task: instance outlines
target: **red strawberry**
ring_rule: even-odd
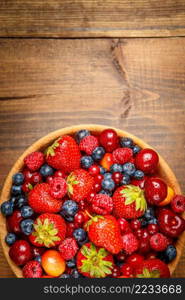
[[[127,233],[122,236],[122,240],[123,250],[125,250],[126,253],[131,254],[136,251],[137,251],[139,246],[139,242],[133,233]]]
[[[159,259],[148,259],[144,261],[139,265],[138,264],[138,268],[135,269],[135,277],[140,278],[169,278],[170,276],[170,272],[168,266],[169,265],[167,265]]]
[[[112,156],[113,154],[113,161],[114,163],[123,164],[130,161],[133,155],[133,153],[132,149],[128,148],[117,148],[117,149],[113,151]]]
[[[41,152],[32,152],[32,153],[26,156],[24,160],[25,165],[27,166],[29,170],[33,171],[37,171],[42,166],[44,162],[44,154]]]
[[[49,165],[56,169],[60,169],[64,172],[66,173],[70,173],[72,171],[80,168],[80,157],[81,157],[79,148],[77,144],[74,139],[70,136],[66,135],[66,136],[61,137],[58,139],[49,147],[48,148],[46,152],[46,160]]]
[[[71,173],[70,174],[67,179],[68,191],[68,193],[72,200],[74,200],[78,202],[85,199],[90,193],[91,192],[94,185],[94,179],[87,171],[82,169],[77,169],[79,170],[76,170]]]
[[[34,230],[29,237],[31,243],[38,247],[42,247],[44,246],[48,248],[58,245],[64,240],[66,233],[66,225],[64,219],[59,215],[47,213],[43,214],[41,214],[35,221],[33,227],[34,225]]]
[[[28,198],[28,200],[29,204],[36,213],[47,213],[45,212],[52,213],[56,213],[60,211],[61,209],[62,204],[61,200],[56,199],[51,196],[50,194],[51,188],[50,190],[50,185],[47,183],[40,183],[42,184],[37,184],[30,192]]]
[[[73,258],[76,254],[78,249],[78,246],[75,239],[73,238],[67,238],[59,245],[58,249],[62,256],[65,260],[69,260]]]
[[[42,268],[39,262],[32,260],[34,261],[29,261],[23,268],[23,277],[26,278],[41,278],[42,276],[42,272],[43,274]]]
[[[91,242],[93,242],[96,246],[105,248],[108,251],[113,254],[117,254],[121,251],[122,247],[122,242],[120,230],[119,226],[116,219],[111,215],[107,215],[103,216],[96,215],[96,216],[90,218],[92,219],[88,221],[85,226],[86,227],[88,232],[88,236]]]
[[[87,277],[94,278],[102,278],[106,277],[112,273],[113,263],[113,259],[112,255],[107,252],[104,248],[100,248],[94,247],[96,246],[91,243],[85,243],[80,250],[77,255],[77,265],[78,271],[82,274]]]
[[[157,168],[159,160],[158,154],[153,150],[151,149],[145,148],[147,149],[143,149],[136,155],[135,160],[135,164],[137,168],[137,169],[141,170],[145,173],[147,174],[151,174],[155,172]]]
[[[21,232],[20,223],[22,221],[23,217],[21,216],[21,212],[19,210],[15,210],[12,215],[7,218],[7,227],[9,232],[19,233]]]
[[[138,218],[143,215],[145,211],[147,206],[143,190],[136,186],[130,185],[120,186],[114,193],[113,196],[113,206],[114,204],[113,213],[114,215],[119,218],[133,219]]]
[[[94,136],[90,135],[85,137],[80,141],[79,148],[80,150],[85,152],[87,155],[91,155],[94,149],[99,146],[98,138]]]

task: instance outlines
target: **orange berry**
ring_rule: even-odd
[[[163,201],[158,204],[158,206],[165,206],[169,204],[173,198],[175,194],[173,189],[172,188],[168,186],[167,192],[167,196]]]
[[[100,165],[104,168],[109,171],[111,166],[113,163],[113,157],[111,153],[106,153],[103,157],[101,161],[100,160]]]
[[[42,259],[41,263],[44,270],[48,275],[56,277],[62,275],[65,270],[65,261],[59,252],[55,250],[48,250],[42,255]]]

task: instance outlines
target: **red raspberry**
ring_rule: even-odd
[[[73,238],[67,238],[59,245],[58,249],[60,252],[62,256],[65,260],[69,260],[73,258],[76,254],[78,250],[78,246],[75,239]]]
[[[42,268],[39,262],[32,260],[34,261],[29,261],[23,268],[23,274],[24,278],[41,278],[42,274],[43,273]]]
[[[81,140],[81,141],[79,145],[79,149],[82,151],[84,151],[87,155],[91,155],[94,149],[99,146],[98,138],[94,136],[90,135],[85,137]]]
[[[128,263],[126,263],[122,265],[120,269],[122,275],[130,277],[133,277],[134,270],[132,266]]]
[[[50,192],[51,196],[57,199],[63,198],[67,192],[67,185],[65,180],[61,177],[56,177],[50,182],[49,186],[50,184]]]
[[[183,213],[185,210],[185,197],[182,195],[177,195],[172,199],[171,203],[171,207],[174,212],[179,213]]]
[[[121,233],[124,234],[132,232],[132,230],[131,230],[129,222],[125,219],[124,218],[121,218],[117,219],[117,220]]]
[[[26,166],[27,166],[29,170],[34,171],[36,171],[43,165],[44,161],[44,154],[41,152],[32,152],[32,153],[28,155],[24,158],[24,162]]]
[[[133,233],[129,233],[122,236],[123,251],[124,250],[126,251],[126,253],[131,254],[136,251],[137,251],[139,246],[139,242]]]
[[[113,207],[113,203],[112,198],[105,194],[98,194],[93,198],[92,203],[92,208],[93,212],[97,213],[98,214],[104,215],[109,214],[112,212]]]
[[[133,153],[132,149],[128,148],[117,148],[117,149],[113,151],[112,156],[113,154],[113,161],[114,163],[123,164],[130,161],[133,155]]]
[[[157,233],[153,235],[150,239],[150,245],[153,250],[158,251],[162,251],[166,249],[168,244],[168,240],[167,239],[164,235],[160,233]]]

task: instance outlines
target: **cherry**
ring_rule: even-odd
[[[45,248],[39,247],[40,248],[36,247],[32,247],[33,258],[34,257],[40,256],[45,252]]]
[[[112,174],[112,178],[116,184],[119,184],[121,181],[123,177],[123,174],[119,172],[115,172]]]
[[[104,177],[102,174],[99,174],[94,177],[95,183],[101,183]]]
[[[176,213],[183,213],[185,210],[185,197],[182,195],[176,195],[172,200],[171,202],[171,206],[172,210]]]
[[[112,270],[112,272],[111,277],[115,278],[119,277],[121,273],[120,272],[120,268],[118,266],[114,266]]]
[[[144,149],[143,149],[136,155],[135,160],[135,164],[137,169],[141,170],[145,173],[147,174],[147,173],[151,174],[151,173],[155,172],[156,169],[158,165],[159,159],[158,155],[155,151],[151,149],[146,148]]]
[[[9,255],[10,257],[16,265],[23,265],[29,261],[32,257],[32,253],[31,248],[28,242],[24,240],[18,240],[12,245],[9,251]]]
[[[147,227],[147,229],[150,235],[152,235],[158,232],[159,230],[159,226],[156,224],[149,224]]]
[[[152,178],[148,178],[145,183],[145,196],[147,200],[148,203],[152,205],[157,205],[165,199],[167,195],[167,186],[165,182],[163,180],[159,178],[151,177]]]
[[[132,221],[131,219],[130,225],[131,229],[136,230],[141,228],[141,221],[138,219],[133,219]]]
[[[131,230],[129,222],[125,219],[123,218],[121,218],[117,220],[118,224],[122,234],[126,233],[130,233],[131,231]]]
[[[111,152],[117,148],[118,146],[118,137],[116,131],[112,129],[106,129],[102,131],[99,138],[101,144],[105,149],[107,152]]]
[[[98,165],[95,164],[91,165],[91,166],[88,170],[90,175],[93,176],[95,176],[99,174],[100,173],[100,169]]]
[[[138,267],[138,265],[139,265],[144,261],[144,257],[141,255],[136,253],[131,255],[126,259],[126,263],[127,263],[133,267],[134,268]]]
[[[162,209],[159,213],[158,220],[160,231],[164,233],[166,235],[170,237],[178,237],[185,229],[185,220],[175,213],[168,209]]]
[[[130,277],[133,277],[133,271],[134,271],[132,266],[128,263],[126,263],[122,266],[121,266],[120,270],[122,275]]]
[[[21,212],[19,210],[15,210],[12,215],[7,218],[7,227],[9,232],[20,233],[21,233],[20,222],[22,221],[23,217],[21,216]]]

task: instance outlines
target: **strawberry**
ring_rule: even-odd
[[[167,265],[159,259],[155,259],[155,258],[154,259],[150,259],[144,260],[140,265],[139,263],[138,268],[135,269],[135,277],[140,278],[169,278],[170,276],[170,272],[168,266],[169,265]]]
[[[70,173],[72,171],[80,168],[80,156],[81,158],[80,151],[78,145],[75,141],[71,136],[66,135],[57,139],[46,151],[46,160],[49,165],[56,169],[60,169],[64,172],[66,173]]]
[[[32,152],[32,153],[28,155],[24,158],[24,162],[26,166],[27,166],[29,170],[33,171],[37,171],[44,163],[44,154],[41,152]]]
[[[97,215],[93,217],[85,224],[85,228],[86,228],[88,232],[88,236],[91,242],[93,242],[96,246],[105,248],[108,251],[113,254],[117,254],[121,251],[122,247],[122,242],[120,229],[116,219],[111,215],[99,216],[101,215]]]
[[[38,247],[42,247],[44,246],[48,248],[58,245],[64,240],[66,233],[66,225],[64,219],[59,215],[48,213],[44,213],[46,214],[41,214],[35,221],[33,226],[34,230],[29,237],[31,243]]]
[[[129,185],[119,187],[114,193],[113,196],[113,206],[114,204],[113,213],[114,215],[119,218],[133,219],[138,218],[143,215],[147,207],[147,204],[145,199],[143,190],[138,187],[139,186]]]
[[[91,155],[94,149],[99,146],[98,138],[92,135],[91,135],[84,137],[80,142],[79,147],[80,151],[84,151],[87,155]]]
[[[68,193],[72,200],[74,200],[78,202],[85,199],[90,193],[91,192],[94,185],[94,179],[87,171],[82,169],[79,169],[74,171],[67,177]]]
[[[106,277],[112,273],[111,269],[113,268],[113,259],[112,255],[107,252],[104,248],[97,248],[94,244],[90,243],[85,243],[80,250],[77,255],[77,268],[80,273],[87,277],[94,278],[102,278]]]
[[[128,148],[117,148],[117,149],[113,151],[112,156],[113,154],[113,161],[114,163],[123,164],[130,161],[133,156],[133,152],[132,149]]]
[[[39,262],[33,260],[26,263],[26,264],[23,268],[23,274],[24,278],[41,278],[42,276],[42,272],[43,274],[42,268]]]
[[[28,202],[29,204],[36,213],[56,213],[60,211],[61,209],[62,204],[61,200],[60,200],[53,198],[50,194],[51,188],[50,190],[50,185],[47,183],[40,183],[42,184],[37,184],[30,192],[28,196]]]

